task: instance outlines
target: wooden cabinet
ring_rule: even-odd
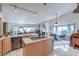
[[[5,54],[11,50],[11,38],[7,38],[3,40],[3,54]]]
[[[2,54],[2,40],[0,40],[0,57]]]
[[[41,51],[42,49],[41,54],[43,56],[45,56],[51,53],[52,53],[53,49],[53,42],[52,41],[54,40],[50,39],[46,39],[46,40],[41,41]]]

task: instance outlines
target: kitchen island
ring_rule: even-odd
[[[28,38],[22,39],[23,41],[23,55],[26,56],[46,56],[52,53],[53,51],[53,41],[54,43],[53,37],[47,37],[39,39],[36,40]]]

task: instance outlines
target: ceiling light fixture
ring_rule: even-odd
[[[58,27],[56,26],[58,26],[58,20],[57,22],[58,14],[56,12],[56,21],[54,26]],[[57,29],[56,30],[56,36],[57,34]]]
[[[37,14],[34,14],[34,17],[37,17]]]
[[[9,5],[15,7],[15,10],[18,10],[16,8],[24,10],[31,13],[35,15],[38,13],[33,11],[20,7],[12,4]]]
[[[56,12],[56,20],[55,25],[59,24],[58,23],[57,19],[58,15]]]
[[[16,12],[17,14],[18,10],[16,8],[16,6],[14,6],[14,12]]]

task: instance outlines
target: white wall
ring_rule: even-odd
[[[3,35],[3,19],[4,21],[3,17],[2,10],[2,5],[0,3],[0,35]]]
[[[49,31],[50,27],[49,26],[49,22],[46,22],[45,26],[46,24],[46,31],[49,37]]]

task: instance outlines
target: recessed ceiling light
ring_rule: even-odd
[[[38,15],[34,14],[34,18],[35,17]]]
[[[13,11],[17,13],[18,11],[19,10],[15,10]]]

